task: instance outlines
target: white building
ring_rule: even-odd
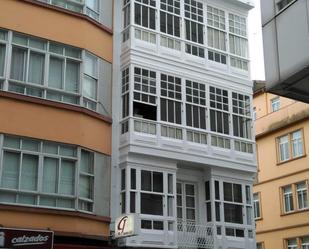
[[[126,0],[115,1],[114,36],[113,134],[112,185],[112,220],[124,214],[135,213],[138,235],[119,240],[118,245],[127,247],[174,248],[255,248],[255,235],[252,219],[252,183],[256,170],[254,134],[252,134],[252,83],[249,78],[247,15],[252,6],[248,1],[230,0],[197,1],[193,0]]]

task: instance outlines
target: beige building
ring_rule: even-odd
[[[254,116],[256,120],[255,125],[257,147],[258,167],[258,174],[256,183],[254,187],[254,214],[256,221],[256,230],[257,248],[270,249],[274,248],[295,249],[309,249],[309,219],[308,196],[309,160],[307,156],[309,152],[308,146],[309,144],[309,105],[265,92],[263,87],[255,91],[254,98]]]

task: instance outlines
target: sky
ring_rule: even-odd
[[[255,8],[251,10],[250,10],[248,19],[249,39],[249,50],[251,61],[251,79],[254,80],[265,80],[264,65],[263,49],[262,38],[261,22],[260,7],[260,0],[251,0],[254,2]]]

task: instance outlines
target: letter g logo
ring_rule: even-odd
[[[127,222],[128,216],[124,216],[118,223],[117,228],[118,229],[120,234],[121,234],[123,233]]]

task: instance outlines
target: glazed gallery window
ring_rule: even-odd
[[[208,59],[214,61],[224,64],[227,64],[226,59],[227,55],[224,53],[226,50],[226,33],[225,16],[225,12],[222,10],[209,6],[207,6],[207,32],[208,46],[212,48],[214,48],[218,50],[222,50],[223,54],[215,50],[209,50],[208,53]]]
[[[11,62],[5,66],[9,67],[9,73],[3,77],[8,78],[8,83],[7,90],[12,92],[71,104],[80,105],[92,110],[97,110],[98,67],[99,59],[95,56],[87,52],[80,49],[49,41],[12,32],[6,32],[6,34],[12,36],[12,41],[6,44],[6,47],[10,47],[11,51],[7,58],[6,62]],[[5,51],[5,47],[0,40],[0,51]],[[0,52],[0,74],[1,72],[1,64],[2,52]]]
[[[2,150],[3,156],[1,161],[0,194],[0,202],[4,203],[8,203],[70,209],[76,209],[93,212],[94,184],[94,153],[75,146],[9,136],[3,136],[3,146]]]
[[[155,30],[156,28],[156,21],[155,23],[156,17],[156,11],[155,9],[156,5],[156,1],[154,0],[143,0],[145,1],[140,0],[136,0],[135,3],[134,7],[135,11],[135,24],[139,25],[143,27]]]
[[[278,149],[279,157],[279,162],[283,162],[288,160],[302,156],[304,152],[303,137],[302,130],[298,130],[298,131],[293,132],[283,136],[277,138]]]

